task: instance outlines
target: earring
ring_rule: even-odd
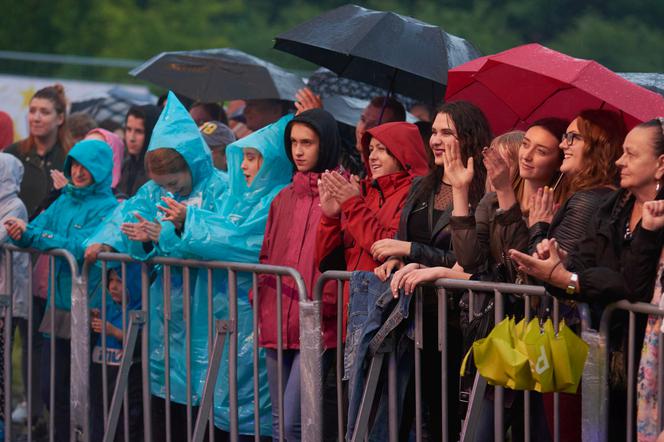
[[[655,191],[656,189],[656,193],[659,193],[661,185],[661,182],[659,181],[657,181],[656,187]]]

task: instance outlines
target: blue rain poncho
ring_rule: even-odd
[[[229,189],[218,201],[218,206],[212,211],[188,206],[185,226],[181,237],[171,236],[160,240],[162,248],[196,258],[251,263],[258,263],[270,205],[273,199],[291,181],[293,168],[285,153],[284,133],[287,123],[292,119],[292,115],[286,115],[276,122],[227,146],[226,150],[229,178]],[[253,382],[253,313],[248,296],[252,283],[251,274],[239,273],[237,279],[238,322],[237,326],[238,348],[238,367],[237,372],[239,433],[244,434],[254,434],[253,403],[254,399]],[[228,352],[228,341],[226,341],[215,392],[214,405],[215,425],[225,431],[230,430]],[[271,435],[271,417],[269,392],[262,348],[259,354],[259,386],[260,426],[261,436]],[[215,272],[215,319],[229,319],[227,272]],[[249,187],[246,183],[245,178],[240,168],[243,157],[243,148],[253,148],[259,151],[263,158],[262,166]]]
[[[189,195],[172,195],[151,180],[144,184],[134,196],[123,203],[86,243],[86,245],[100,243],[109,245],[119,252],[129,254],[136,260],[146,260],[157,255],[187,259],[195,256],[184,251],[164,249],[160,244],[178,238],[172,223],[160,221],[162,216],[156,205],[165,205],[161,198],[165,196],[171,196],[178,201],[188,205],[188,210],[196,209],[215,211],[219,204],[221,196],[228,186],[226,174],[214,168],[210,151],[188,113],[172,92],[168,97],[167,104],[154,129],[148,151],[164,148],[173,149],[183,157],[191,171],[192,189]],[[171,267],[171,278],[169,336],[171,400],[183,404],[187,404],[187,373],[186,324],[183,313],[183,271],[177,267]],[[192,404],[198,404],[202,393],[207,365],[207,272],[192,268],[190,272],[191,366]],[[166,394],[165,386],[164,315],[163,266],[155,266],[154,280],[150,288],[149,322],[150,362],[150,386],[152,394],[164,398]],[[143,243],[129,240],[120,230],[122,222],[136,222],[136,212],[148,220],[158,220],[162,227],[159,243],[149,245],[147,251]],[[190,222],[188,217],[185,226]]]
[[[76,144],[67,155],[64,167],[64,175],[70,179],[70,174],[72,159],[77,161],[90,172],[94,181],[91,185],[80,188],[70,183],[64,187],[60,196],[43,212],[31,222],[17,244],[22,247],[31,247],[41,250],[60,248],[66,249],[73,254],[81,270],[83,263],[84,241],[118,205],[111,188],[113,162],[111,148],[104,142],[96,140],[84,140]],[[71,310],[71,274],[70,267],[64,259],[57,257],[55,261],[55,307],[67,311]],[[99,306],[98,294],[101,274],[98,268],[91,268],[88,277],[88,292],[96,294],[89,301],[91,306]],[[52,301],[51,289],[49,284],[49,306]]]

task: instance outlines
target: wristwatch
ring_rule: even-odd
[[[567,295],[572,295],[575,293],[578,282],[578,274],[574,273],[571,273],[569,281],[565,291]]]

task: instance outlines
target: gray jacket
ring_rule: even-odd
[[[9,238],[3,222],[10,217],[14,217],[24,220],[27,224],[28,218],[27,211],[25,206],[18,196],[24,172],[24,168],[20,161],[14,156],[6,153],[0,153],[0,244],[9,243]],[[28,253],[14,253],[12,266],[13,282],[13,317],[27,318],[28,311],[29,273],[30,258]],[[5,253],[3,249],[0,254],[0,293],[7,293],[9,282],[6,271]]]

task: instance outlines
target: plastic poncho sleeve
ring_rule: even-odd
[[[22,247],[32,247],[41,250],[48,250],[58,248],[66,249],[72,253],[77,260],[82,259],[84,254],[84,244],[85,240],[90,234],[103,220],[108,208],[106,205],[100,207],[95,211],[90,213],[88,219],[82,220],[80,224],[75,224],[69,232],[68,237],[53,231],[47,227],[57,224],[57,213],[61,205],[57,200],[49,208],[28,224],[27,228],[20,240],[15,243]]]
[[[220,260],[239,262],[256,262],[262,244],[265,220],[262,216],[238,225],[232,223],[227,217],[193,206],[188,206],[184,228],[180,237],[175,234],[174,229],[162,230],[159,245],[161,250],[168,254],[175,254],[183,256],[191,256],[206,260]],[[168,226],[172,223],[163,223]]]

